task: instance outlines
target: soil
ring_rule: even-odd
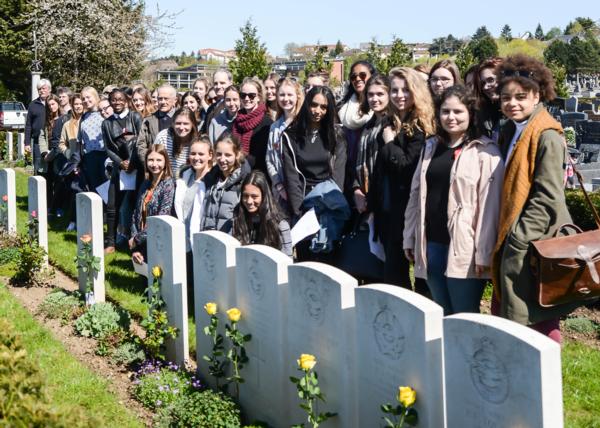
[[[33,316],[42,325],[52,332],[53,336],[63,343],[68,352],[99,376],[108,380],[108,389],[117,396],[119,403],[133,411],[146,426],[151,426],[153,413],[144,407],[134,399],[131,393],[131,380],[133,373],[125,368],[111,364],[108,358],[95,355],[96,343],[94,339],[82,337],[76,334],[72,324],[61,325],[60,320],[48,319],[38,313],[37,309],[48,293],[52,291],[53,287],[15,287],[8,285],[8,289]],[[71,291],[78,289],[78,284],[57,269],[53,281],[54,287]],[[141,326],[136,325],[134,331],[142,332]]]

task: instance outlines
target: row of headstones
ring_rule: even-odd
[[[379,405],[394,401],[399,385],[411,385],[417,392],[417,408],[421,427],[480,427],[485,426],[562,427],[562,392],[560,347],[548,338],[530,329],[504,319],[480,314],[461,314],[443,318],[442,308],[428,299],[402,288],[381,284],[358,287],[356,279],[333,267],[318,263],[292,263],[291,259],[275,249],[259,245],[242,246],[231,236],[218,232],[203,232],[194,235],[193,266],[197,356],[199,371],[211,385],[216,386],[202,357],[211,353],[212,341],[203,331],[211,319],[202,307],[208,302],[217,302],[221,328],[227,321],[226,308],[238,307],[242,314],[238,329],[253,336],[246,345],[249,361],[242,373],[245,382],[241,385],[240,402],[250,419],[266,421],[273,426],[287,426],[304,420],[297,393],[288,376],[297,374],[296,359],[303,353],[316,355],[320,386],[328,400],[319,410],[337,413],[337,417],[325,423],[323,427],[351,427],[384,426]],[[185,236],[184,224],[172,217],[160,216],[148,219],[148,264],[161,266],[163,272],[161,292],[166,303],[170,323],[180,330],[179,337],[168,344],[168,357],[181,364],[188,356]]]
[[[7,146],[7,160],[10,161],[14,160],[14,133],[11,131],[4,131],[5,138],[5,142]],[[17,133],[17,159],[23,159],[25,154],[25,133]]]
[[[100,270],[94,274],[93,283],[94,302],[105,302],[104,272],[103,217],[103,208],[102,199],[95,193],[87,192],[76,195],[77,232],[78,252],[83,244],[80,238],[86,234],[92,237],[92,254],[100,258]],[[47,252],[44,262],[47,266],[48,242],[48,220],[47,213],[46,180],[39,176],[30,176],[28,180],[28,218],[30,222],[35,217],[36,234],[38,238],[38,244]],[[14,169],[7,168],[0,170],[0,204],[6,204],[5,214],[0,227],[12,234],[17,233],[17,224],[16,177]],[[79,273],[79,290],[85,293],[86,275],[80,268]]]
[[[600,99],[593,99],[592,102],[579,102],[579,97],[572,96],[566,99],[557,99],[552,102],[553,105],[557,105],[561,107],[563,111],[570,112],[581,112],[590,111],[593,113],[598,113],[600,108]]]

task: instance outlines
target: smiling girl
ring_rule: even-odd
[[[174,177],[178,177],[180,169],[187,164],[191,142],[197,138],[196,118],[194,112],[184,107],[177,110],[173,115],[172,123],[170,127],[158,133],[155,140],[155,144],[161,144],[165,146],[171,162]]]

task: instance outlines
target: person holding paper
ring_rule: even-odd
[[[105,253],[113,253],[115,249],[116,236],[118,220],[118,212],[123,201],[126,197],[132,201],[127,206],[133,206],[134,192],[130,185],[124,185],[132,180],[135,185],[135,172],[130,161],[136,142],[136,137],[141,129],[142,119],[140,113],[128,109],[129,100],[127,95],[122,89],[114,89],[109,95],[109,101],[114,113],[102,123],[102,136],[108,157],[112,160],[113,164],[109,188],[106,219],[107,223],[107,234],[105,240]],[[124,232],[128,234],[129,224],[123,224]],[[129,214],[126,218],[131,218]]]

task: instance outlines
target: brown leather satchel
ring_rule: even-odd
[[[550,307],[567,303],[589,300],[600,296],[600,219],[596,210],[583,186],[583,181],[579,173],[573,168],[578,178],[586,200],[592,210],[598,230],[584,232],[574,224],[566,224],[560,227],[553,238],[532,242],[531,266],[538,285],[538,294],[539,304],[543,307]],[[577,233],[563,236],[556,236],[567,229],[573,229]]]

